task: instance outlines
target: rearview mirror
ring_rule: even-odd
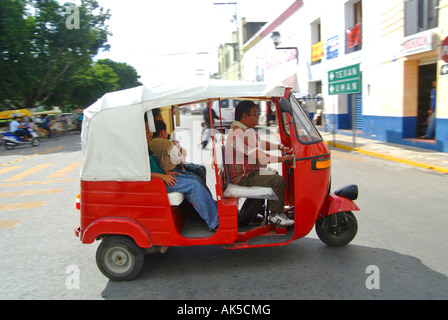
[[[291,113],[291,106],[287,99],[283,98],[282,97],[279,103],[280,109],[282,112]]]

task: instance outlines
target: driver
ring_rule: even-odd
[[[271,156],[264,151],[273,150],[280,150],[284,153],[290,152],[290,149],[280,144],[275,144],[261,140],[254,128],[258,124],[259,112],[256,103],[246,100],[239,103],[235,109],[235,120],[232,125],[226,143],[226,165],[230,183],[241,186],[252,187],[252,186],[271,187],[277,196],[279,200],[268,200],[268,209],[270,212],[269,221],[274,224],[288,227],[294,225],[294,220],[288,218],[284,212],[284,198],[286,183],[285,179],[276,172],[273,172],[266,169],[266,164],[274,162],[279,162],[292,161],[292,156],[288,155],[280,157]],[[263,151],[261,146],[265,146]]]
[[[24,140],[28,141],[31,137],[27,130],[27,128],[26,126],[19,123],[20,118],[16,116],[17,117],[14,117],[12,122],[10,123],[9,127],[9,131],[19,138],[23,138]]]

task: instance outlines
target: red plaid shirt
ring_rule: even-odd
[[[230,183],[235,184],[239,183],[243,177],[247,177],[253,171],[266,167],[266,165],[262,165],[257,158],[257,150],[260,144],[260,138],[254,129],[249,128],[236,120],[232,125],[231,129],[227,138],[225,150],[226,150],[225,157],[227,172]]]

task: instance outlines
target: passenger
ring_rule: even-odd
[[[207,176],[206,168],[204,165],[192,163],[183,163],[183,169],[187,171],[195,174],[200,177],[202,181],[206,184],[206,174]],[[160,109],[158,108],[152,110],[154,121],[160,120],[160,121],[164,122]],[[147,117],[145,112],[146,131],[148,146],[153,137],[153,133],[150,132],[149,127],[147,123]],[[177,148],[181,149],[180,143],[176,140],[172,140],[174,144]],[[187,151],[182,147],[184,158],[187,154]],[[166,138],[171,140],[169,133]]]
[[[51,127],[53,125],[53,121],[47,116],[49,115],[45,115],[44,114],[43,119],[40,125],[44,130],[48,131],[48,138],[51,138],[52,136],[53,131]]]
[[[201,181],[197,176],[182,174],[178,172],[165,172],[160,165],[156,156],[149,147],[151,175],[152,178],[159,178],[166,183],[167,192],[178,192],[184,194],[187,199],[193,206],[200,216],[207,224],[211,231],[217,231],[219,224],[217,205],[206,186]]]
[[[282,226],[293,226],[294,220],[289,219],[284,212],[284,198],[286,183],[285,179],[277,173],[264,169],[268,163],[274,162],[279,162],[292,161],[292,155],[283,156],[278,158],[266,154],[260,147],[265,146],[265,150],[280,150],[287,153],[290,149],[279,144],[270,143],[266,141],[262,141],[256,132],[253,128],[258,124],[259,112],[255,103],[247,100],[241,102],[236,106],[235,113],[235,120],[232,125],[226,141],[226,163],[228,175],[231,184],[250,187],[254,186],[267,187],[271,187],[277,196],[279,200],[268,200],[268,210],[270,210],[269,222]]]

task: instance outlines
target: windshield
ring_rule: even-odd
[[[309,119],[307,115],[302,108],[299,103],[293,95],[290,95],[291,112],[292,114],[294,126],[296,131],[297,137],[302,144],[311,144],[323,141],[319,133]]]

